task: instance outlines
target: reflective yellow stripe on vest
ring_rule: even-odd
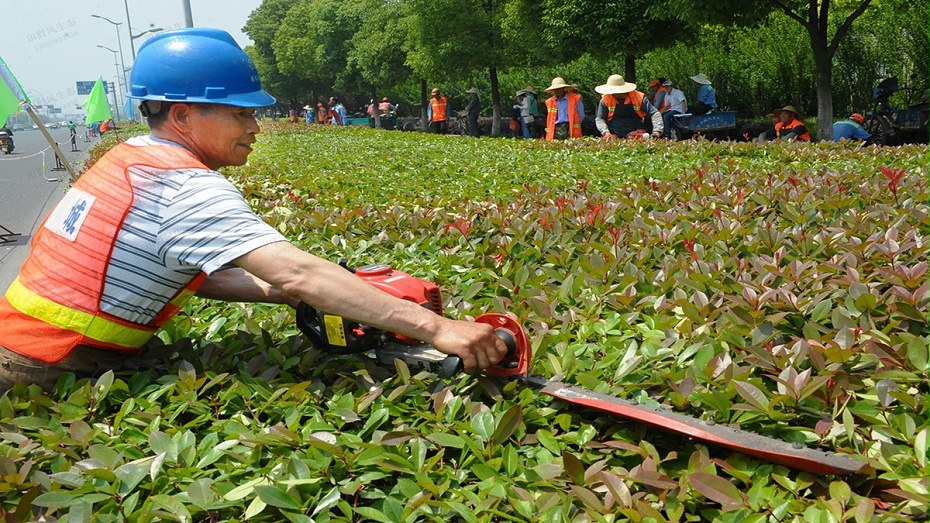
[[[17,278],[12,283],[6,293],[6,298],[12,306],[21,312],[59,328],[79,333],[96,341],[132,348],[138,348],[145,344],[154,334],[153,330],[134,328],[58,304],[31,291],[22,285]],[[175,299],[180,299],[184,292]]]

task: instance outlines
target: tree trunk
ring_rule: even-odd
[[[629,54],[625,56],[624,71],[624,78],[627,82],[636,83],[635,60],[635,55]],[[645,92],[644,88],[639,90],[641,90]]]
[[[824,0],[821,8],[825,11],[818,17],[816,2],[811,2],[808,11],[808,20],[801,24],[806,28],[809,35],[814,60],[817,97],[817,132],[816,137],[812,137],[812,141],[832,140],[832,120],[833,116],[832,101],[832,53],[828,45],[828,26],[826,18],[830,4],[829,0]]]
[[[814,56],[817,98],[817,133],[815,141],[827,141],[832,140],[833,114],[832,93],[832,60],[826,48],[826,41],[818,42],[812,42],[812,48]]]
[[[501,101],[497,71],[496,67],[490,66],[489,71],[492,98],[493,116],[491,134],[493,136],[499,136],[501,129]]]
[[[421,103],[420,112],[421,128],[425,130],[427,129],[428,123],[427,108],[428,98],[427,79],[421,79]]]

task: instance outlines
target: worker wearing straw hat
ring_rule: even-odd
[[[581,95],[575,92],[576,86],[565,82],[562,77],[556,77],[545,91],[553,93],[553,96],[546,100],[547,113],[546,134],[546,140],[551,141],[557,139],[579,138],[582,136],[581,123],[584,117],[584,109]]]
[[[594,90],[602,95],[597,108],[595,122],[598,130],[605,139],[613,139],[630,137],[632,132],[638,137],[647,136],[645,117],[651,122],[652,136],[657,138],[662,135],[664,127],[661,113],[653,106],[644,93],[636,90],[636,84],[628,82],[620,75],[615,74],[610,76],[605,84],[597,86]]]
[[[810,140],[810,133],[803,122],[801,116],[793,106],[788,105],[780,109],[776,109],[773,113],[780,121],[775,125],[775,129],[778,139],[809,142]]]
[[[689,109],[692,114],[699,115],[707,114],[717,109],[716,94],[714,89],[711,84],[710,80],[702,73],[689,77],[700,86],[697,93],[696,99],[696,103],[692,104]]]

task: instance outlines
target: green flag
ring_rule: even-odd
[[[9,116],[18,112],[21,102],[30,102],[24,91],[2,58],[0,58],[0,126],[4,125]]]
[[[106,94],[104,90],[102,78],[99,76],[87,99],[83,104],[87,111],[86,123],[91,123],[100,122],[112,119],[112,115],[106,98]]]

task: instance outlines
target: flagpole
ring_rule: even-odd
[[[26,112],[44,135],[56,154],[58,158],[62,160],[62,163],[69,173],[72,183],[76,182],[78,178],[70,163],[66,158],[42,122],[32,108],[31,104],[24,104]]]

